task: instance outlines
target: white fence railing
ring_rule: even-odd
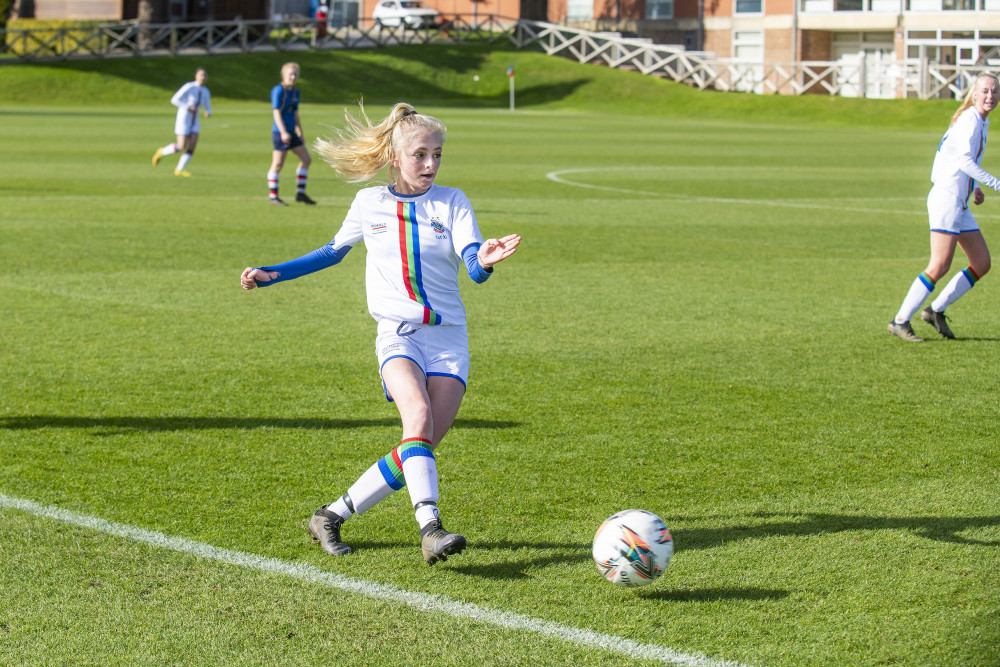
[[[885,59],[862,53],[854,61],[815,61],[755,63],[717,57],[713,52],[686,51],[683,46],[655,44],[649,40],[624,37],[616,33],[597,33],[555,24],[521,20],[510,38],[520,48],[539,47],[548,55],[570,57],[581,62],[635,70],[648,75],[660,76],[701,89],[792,95],[815,94],[893,98],[903,97],[936,98],[957,98],[964,95],[978,74],[989,69],[984,66],[966,66],[946,65],[913,59],[902,61]]]
[[[651,40],[625,37],[615,32],[594,32],[551,23],[498,17],[455,15],[433,27],[416,30],[378,26],[369,18],[347,26],[321,26],[311,19],[151,24],[123,23],[86,27],[20,28],[0,31],[0,64],[33,61],[160,55],[197,55],[241,52],[368,48],[403,44],[509,40],[522,49],[540,49],[549,55],[572,58],[582,63],[600,64],[666,78],[702,89],[790,95],[815,94],[856,97],[961,98],[984,67],[947,65],[918,60],[898,61],[859,53],[855,60],[755,63],[717,57],[713,52],[689,51],[682,46],[654,44]]]

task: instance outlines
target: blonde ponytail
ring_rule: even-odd
[[[392,162],[398,151],[404,148],[405,139],[413,132],[419,130],[429,130],[439,132],[444,141],[446,133],[446,127],[436,118],[419,114],[409,103],[397,103],[383,120],[377,124],[373,124],[364,111],[363,103],[359,102],[360,120],[345,109],[346,129],[336,130],[333,137],[316,139],[314,148],[321,158],[349,182],[361,182],[371,180],[386,166],[390,166],[390,178],[394,179]]]

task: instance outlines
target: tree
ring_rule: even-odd
[[[137,11],[137,20],[140,25],[145,25],[153,23],[163,14],[163,0],[139,0]],[[139,31],[138,40],[138,45],[140,50],[146,49],[149,44],[151,32],[145,28]]]
[[[6,30],[8,22],[13,6],[14,0],[0,0],[0,30]],[[6,39],[6,33],[0,35],[0,53],[6,52],[7,48]]]

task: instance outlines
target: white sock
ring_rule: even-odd
[[[947,308],[970,290],[976,283],[978,279],[970,266],[956,274],[949,282],[936,299],[931,304],[932,309],[936,312],[944,312]]]
[[[935,288],[936,283],[929,278],[925,273],[921,273],[913,282],[894,320],[896,323],[902,323],[909,322]]]
[[[274,199],[278,198],[279,176],[278,172],[269,171],[267,174],[267,178],[270,198]]]
[[[306,188],[307,183],[307,179],[308,169],[300,167],[296,170],[297,190],[298,193],[304,193]]]
[[[360,515],[370,509],[389,496],[396,490],[386,482],[380,465],[382,460],[374,464],[348,489],[348,493],[354,504],[354,513]],[[335,508],[335,512],[340,513]]]
[[[333,512],[345,520],[354,514],[349,505],[348,505],[344,496],[342,496],[328,506],[327,509]],[[349,498],[349,493],[347,495]]]
[[[161,155],[169,155],[177,152],[177,147],[175,143],[171,143],[161,149]]]
[[[177,170],[179,171],[184,169],[190,161],[193,156],[191,152],[186,152],[181,155],[178,163]]]
[[[431,505],[423,505],[415,510],[415,516],[421,527],[437,518],[438,485],[435,458],[431,450],[431,443],[427,440],[420,438],[410,438],[403,440],[400,446],[400,457],[411,501],[414,507],[423,503],[431,503]]]

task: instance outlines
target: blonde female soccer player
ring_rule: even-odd
[[[244,269],[240,285],[247,290],[295,278],[339,263],[356,243],[366,243],[366,288],[369,311],[378,324],[375,350],[386,397],[396,405],[402,421],[402,441],[361,475],[338,500],[314,513],[308,529],[328,554],[339,555],[352,551],[341,539],[341,527],[351,516],[361,514],[406,485],[420,530],[423,559],[430,565],[465,549],[465,537],[445,531],[439,516],[436,460],[433,452],[452,425],[465,393],[470,366],[465,310],[459,292],[459,269],[464,266],[471,279],[480,284],[492,275],[494,266],[516,252],[521,239],[517,234],[483,241],[470,203],[463,191],[435,184],[447,130],[438,119],[417,113],[410,104],[398,103],[384,120],[374,126],[361,108],[362,122],[347,113],[348,128],[333,139],[316,141],[317,152],[344,177],[353,182],[369,181],[388,165],[394,184],[364,188],[357,194],[339,231],[330,243],[302,257],[282,264]]]
[[[298,111],[300,95],[298,90],[295,86],[300,75],[300,68],[297,63],[289,62],[284,64],[281,70],[281,83],[275,86],[271,92],[272,114],[273,118],[272,139],[273,147],[272,162],[267,175],[270,203],[279,206],[288,206],[278,195],[279,183],[279,175],[289,150],[298,157],[300,162],[296,172],[297,190],[296,201],[309,205],[316,204],[305,192],[311,158],[304,142],[304,136]]]
[[[1000,181],[980,166],[985,149],[989,125],[988,116],[1000,99],[1000,85],[996,76],[984,73],[978,76],[965,99],[953,116],[950,126],[939,145],[933,164],[931,179],[933,184],[927,199],[930,228],[931,257],[926,269],[913,282],[897,314],[888,325],[888,332],[907,341],[920,342],[924,339],[914,334],[910,321],[950,268],[956,246],[960,246],[970,264],[950,280],[938,296],[921,314],[921,318],[945,338],[955,338],[944,314],[946,309],[970,290],[991,268],[991,259],[989,250],[977,222],[969,209],[969,197],[978,206],[985,198],[977,182],[1000,192]]]
[[[175,123],[176,141],[156,150],[152,160],[153,165],[157,165],[163,156],[179,152],[181,156],[174,172],[176,176],[190,177],[186,168],[193,156],[200,134],[199,108],[203,108],[204,118],[210,118],[212,114],[210,90],[205,86],[208,76],[205,68],[197,68],[194,81],[185,84],[172,96],[171,103],[178,108]]]

